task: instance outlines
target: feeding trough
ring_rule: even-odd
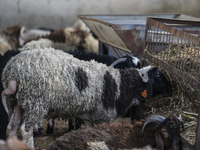
[[[141,14],[139,15],[78,15],[78,19],[79,17],[94,33],[98,38],[107,48],[111,54],[115,56],[115,57],[119,57],[123,56],[127,54],[132,54],[135,56],[142,56],[143,52],[143,46],[145,33],[146,19],[148,17],[168,18],[169,19],[182,19],[187,18],[191,19],[193,17],[181,14]]]

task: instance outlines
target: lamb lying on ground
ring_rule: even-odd
[[[177,118],[172,116],[165,118],[161,116],[157,115],[152,115],[145,120],[143,119],[139,121],[134,120],[132,124],[128,124],[112,123],[109,124],[105,123],[97,126],[92,129],[81,129],[67,133],[61,137],[57,138],[57,140],[52,143],[48,150],[53,150],[57,149],[62,150],[69,150],[73,149],[80,150],[92,149],[105,150],[103,149],[112,150],[125,149],[142,148],[148,146],[162,150],[180,150],[180,127],[182,124],[181,118]]]

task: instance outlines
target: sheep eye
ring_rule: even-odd
[[[166,133],[166,132],[163,128],[161,131],[163,134]]]
[[[142,77],[144,77],[144,74],[142,74]]]

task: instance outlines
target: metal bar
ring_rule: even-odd
[[[161,49],[163,52],[164,46],[163,48],[164,42],[164,37],[163,35],[162,41],[162,45]],[[162,61],[164,56],[162,52],[161,51],[162,56],[161,54],[161,59]],[[165,34],[165,31],[164,32]],[[162,34],[161,33],[161,35],[162,35]]]
[[[181,65],[182,65],[182,71],[187,71],[184,69],[186,64],[184,63],[188,60],[185,61],[185,57],[186,47],[186,40],[184,38],[184,42],[183,53]]]
[[[178,63],[178,67],[181,71],[180,64],[181,66],[181,59],[182,45],[182,38],[180,38],[179,49],[179,54],[178,61],[179,59]]]
[[[83,19],[84,22],[84,19],[98,22],[104,24],[108,26],[111,26],[111,24],[107,22],[97,19],[84,16],[78,15],[77,17],[81,19]]]
[[[158,18],[149,17],[149,18],[154,20],[157,21],[164,23],[173,24],[182,24],[190,26],[200,26],[200,21],[192,21],[182,20],[172,19]]]
[[[184,72],[182,72],[182,71],[167,63],[162,61],[162,60],[159,59],[154,56],[148,52],[146,51],[145,51],[144,55],[145,59],[146,57],[151,58],[149,59],[153,61],[152,62],[156,63],[156,61],[159,63],[156,65],[160,65],[162,68],[167,69],[168,66],[169,70],[169,71],[181,78],[186,82],[192,86],[193,86],[193,82],[196,83],[197,89],[200,89],[200,82],[197,80],[189,76]],[[184,74],[186,75],[181,75]],[[157,59],[159,60],[155,60]],[[189,79],[191,80],[188,80]]]
[[[166,42],[166,47],[164,53],[165,51],[164,56],[164,61],[166,61],[166,54],[168,51],[168,50],[167,46],[169,42],[167,42],[168,40],[168,33],[167,31]]]
[[[174,35],[188,40],[198,45],[200,45],[200,41],[198,37],[192,35],[186,32],[181,31],[174,28],[170,26],[164,24],[160,22],[157,22],[157,21],[150,18],[147,19],[149,19],[148,22],[149,24],[159,28],[163,29],[168,32],[172,33]]]
[[[175,65],[176,69],[177,67],[177,62],[178,64],[177,60],[177,56],[179,51],[178,48],[179,44],[178,46],[179,41],[179,37],[178,36],[177,48],[176,58]]]
[[[148,49],[147,41],[148,35],[149,25],[148,24],[148,20],[146,19],[145,33],[144,40],[144,44],[142,45],[144,45],[143,49]],[[149,40],[148,41],[149,43]]]
[[[157,41],[158,40],[158,28],[156,28],[157,30],[156,30],[156,42],[155,43],[156,45],[155,46],[156,51],[154,55],[156,55],[158,53],[158,50],[157,49],[159,49],[159,47],[158,47],[158,42]],[[158,48],[156,49],[156,48]]]
[[[172,33],[172,47],[174,42],[173,40],[174,36]],[[172,54],[170,52],[170,63],[171,61],[171,56]]]
[[[167,50],[167,55],[166,62],[169,63],[168,58],[169,58],[170,46],[171,45],[170,40],[172,35],[171,33],[169,37],[169,41],[168,44],[169,42]]]
[[[150,50],[150,41],[151,43],[150,39],[150,35],[148,31],[147,33],[148,37],[147,35],[148,39],[146,40],[148,40],[147,42],[148,46],[147,44],[147,49]],[[149,29],[150,27],[148,25],[147,31],[151,30]]]

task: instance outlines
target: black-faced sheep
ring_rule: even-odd
[[[24,51],[17,55],[11,58],[4,69],[2,75],[2,81],[5,89],[2,93],[2,100],[7,113],[9,107],[10,129],[9,135],[17,135],[20,124],[23,139],[30,147],[34,147],[32,133],[35,128],[42,123],[44,117],[48,119],[51,118],[61,118],[66,119],[70,117],[78,116],[83,119],[87,127],[91,127],[95,124],[100,124],[106,122],[114,122],[118,115],[124,115],[131,106],[139,104],[141,100],[150,100],[153,93],[152,85],[159,70],[152,66],[148,66],[141,69],[132,68],[119,70],[94,61],[82,61],[76,58],[71,55],[59,50],[49,49],[36,49],[29,51]],[[22,126],[20,120],[22,119],[23,121]]]
[[[5,52],[9,50],[17,50],[21,44],[20,42],[22,41],[21,35],[22,36],[25,29],[25,27],[19,26],[12,26],[10,27],[9,27],[3,30],[0,34],[0,54],[3,55],[4,55]]]
[[[137,57],[131,56],[126,56],[119,58],[118,59],[113,56],[109,55],[102,55],[94,53],[87,53],[77,50],[79,51],[71,51],[67,53],[74,55],[73,56],[81,60],[89,61],[94,59],[96,61],[100,63],[106,64],[107,66],[111,66],[118,69],[133,68],[139,68],[140,66],[140,61]],[[74,121],[70,119],[68,121],[69,126],[68,131],[69,131],[80,128],[83,121],[79,118],[75,118],[75,120]],[[51,128],[48,124],[47,133],[53,133],[53,128]],[[73,125],[74,123],[75,125],[75,126]]]
[[[153,115],[144,120],[143,118],[139,121],[134,120],[132,124],[128,124],[112,123],[108,124],[106,123],[96,126],[92,129],[81,129],[67,133],[60,137],[55,141],[51,144],[48,150],[71,150],[75,149],[78,150],[93,149],[89,147],[94,147],[101,150],[106,147],[109,150],[128,149],[137,148],[141,148],[148,145],[159,150],[181,150],[180,144],[181,146],[180,133],[180,127],[182,123],[180,119],[172,116],[165,118],[162,116],[157,115]]]
[[[6,138],[6,130],[8,123],[8,116],[3,106],[1,96],[0,99],[0,121],[1,119],[0,124],[0,139],[1,139],[5,140]],[[0,55],[0,77],[1,75],[3,70],[7,63],[10,59],[12,57],[20,53],[19,52],[19,51],[12,50],[11,52],[10,50],[8,51],[3,55],[5,56]],[[3,88],[2,82],[0,82],[0,92],[1,94],[4,89]]]

